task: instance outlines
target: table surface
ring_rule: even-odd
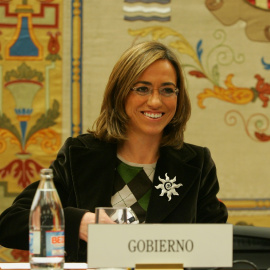
[[[0,263],[0,269],[30,269],[30,264],[28,263]],[[85,269],[89,269],[87,265],[87,263],[65,263],[64,265],[64,269],[80,269],[84,270]]]

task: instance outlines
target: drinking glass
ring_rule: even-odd
[[[133,210],[129,207],[98,207],[96,208],[95,209],[95,223],[100,224],[139,224],[139,221],[136,215]],[[98,270],[127,270],[130,268],[98,268]]]
[[[133,210],[129,207],[127,209],[127,223],[130,224],[134,225],[135,224],[139,224],[139,218],[138,220],[137,216]]]
[[[127,217],[128,209],[125,207],[97,207],[95,210],[95,223],[99,223],[118,224],[127,224]]]

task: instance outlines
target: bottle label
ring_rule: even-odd
[[[64,235],[64,231],[46,231],[46,256],[50,257],[53,256],[57,256],[61,257],[64,256],[64,244],[65,240]]]
[[[40,254],[41,232],[39,231],[31,231],[29,235],[29,250],[30,254]]]

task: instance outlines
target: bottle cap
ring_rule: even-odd
[[[40,174],[42,175],[40,176],[47,177],[53,177],[53,173],[52,169],[44,168],[46,169],[41,169]]]

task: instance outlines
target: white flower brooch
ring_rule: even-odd
[[[166,193],[167,193],[168,201],[170,201],[172,195],[179,195],[175,189],[181,187],[179,186],[183,186],[183,184],[177,184],[173,183],[176,181],[176,176],[172,179],[168,178],[167,173],[165,175],[166,179],[163,179],[159,177],[157,178],[163,183],[156,186],[154,187],[157,189],[161,189],[161,193],[160,196],[162,196]]]

